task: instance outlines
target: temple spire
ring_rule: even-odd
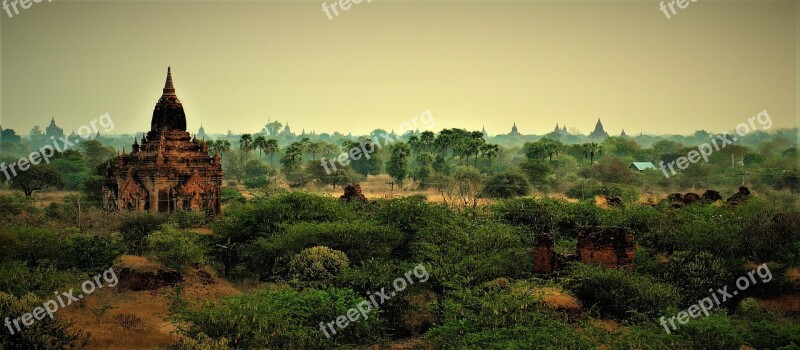
[[[162,97],[176,97],[176,94],[171,74],[171,67],[168,67],[168,71]]]

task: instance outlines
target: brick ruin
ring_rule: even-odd
[[[578,233],[577,254],[578,261],[588,264],[600,265],[613,268],[632,268],[636,245],[633,239],[632,229],[619,227],[587,226],[580,229]]]
[[[540,274],[553,273],[558,267],[556,254],[554,248],[554,242],[552,236],[548,234],[543,235],[537,235],[534,240],[534,273]]]
[[[344,195],[340,196],[340,200],[350,202],[354,200],[363,202],[367,202],[367,198],[363,195],[362,190],[359,184],[349,184],[344,187]]]
[[[103,205],[106,210],[121,210],[163,212],[170,212],[183,210],[202,211],[211,216],[219,214],[221,205],[221,191],[223,172],[219,154],[215,152],[213,157],[209,155],[205,140],[199,141],[186,131],[186,119],[183,107],[175,92],[169,68],[162,96],[158,101],[153,112],[150,131],[141,137],[141,144],[135,138],[130,154],[126,154],[124,148],[113,164],[109,164],[103,187]]]
[[[680,193],[673,193],[668,196],[667,200],[672,208],[681,208],[687,205],[699,203],[713,203],[722,201],[724,199],[719,192],[714,190],[706,190],[702,196],[695,193],[688,193],[684,194]],[[740,187],[738,192],[726,200],[726,203],[733,205],[747,201],[751,193],[747,187]]]

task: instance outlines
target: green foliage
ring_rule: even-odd
[[[5,328],[0,334],[0,348],[11,350],[16,349],[85,349],[88,345],[89,335],[73,329],[71,323],[66,323],[56,318],[45,317],[41,320],[36,320],[34,324],[26,327],[20,323],[22,331],[13,335]],[[26,294],[18,298],[0,291],[0,315],[12,315],[16,317],[30,312],[37,307],[41,308],[44,300],[32,294]]]
[[[320,322],[334,321],[341,315],[347,315],[347,311],[362,301],[352,290],[331,288],[325,290],[307,289],[300,291],[287,288],[275,288],[223,299],[214,305],[208,301],[195,308],[178,305],[173,311],[172,318],[184,326],[179,328],[179,333],[194,338],[201,338],[201,333],[213,339],[227,338],[230,347],[240,349],[313,349],[330,348],[347,344],[367,344],[380,340],[384,331],[377,312],[373,310],[366,320],[362,318],[352,322],[343,330],[336,328],[338,334],[334,334],[328,329],[331,338],[327,339],[319,327]]]
[[[549,176],[553,171],[551,165],[549,165],[547,161],[539,159],[529,159],[522,162],[519,166],[521,170],[528,178],[532,185],[541,187],[546,184]]]
[[[561,216],[560,211],[562,206],[558,201],[549,199],[521,198],[503,200],[492,208],[493,212],[497,217],[500,222],[506,223],[511,225],[525,228],[533,233],[554,233]]]
[[[304,250],[292,257],[289,263],[289,271],[291,276],[300,280],[307,281],[324,281],[332,278],[349,266],[349,260],[346,254],[340,251],[331,249],[324,246],[315,246]]]
[[[221,204],[241,203],[245,203],[246,201],[245,197],[234,187],[225,187],[221,189]]]
[[[229,208],[212,226],[216,236],[227,242],[228,238],[233,242],[244,242],[252,240],[258,237],[265,237],[277,232],[281,225],[302,222],[328,222],[353,218],[353,214],[337,200],[333,198],[297,191],[278,193],[273,196],[253,200],[243,205]]]
[[[720,287],[726,285],[730,280],[733,275],[731,266],[726,266],[726,262],[710,253],[704,252],[681,251],[673,253],[666,267],[665,276],[666,281],[678,287],[685,303],[693,303],[709,295],[708,290]]]
[[[29,210],[33,210],[32,201],[28,198],[22,196],[17,193],[10,195],[0,195],[0,220],[4,220],[13,216],[19,215],[24,211]]]
[[[73,267],[92,274],[105,270],[112,266],[115,259],[121,255],[125,247],[119,234],[110,238],[103,238],[91,235],[79,234],[69,238],[67,245],[63,249],[63,256],[61,259],[61,264],[66,267]]]
[[[401,245],[404,241],[404,235],[395,229],[372,222],[355,220],[346,222],[314,223],[298,223],[285,227],[285,232],[275,234],[268,239],[258,244],[267,250],[266,255],[288,260],[294,255],[307,248],[320,245],[344,252],[354,265],[371,258],[386,259],[391,258],[393,254]]]
[[[484,196],[492,198],[509,198],[517,196],[526,196],[529,192],[529,185],[527,179],[522,175],[516,172],[506,172],[494,176],[489,179],[486,184],[483,191]]]
[[[52,166],[43,164],[41,165],[34,165],[25,171],[18,171],[17,176],[13,177],[10,182],[10,187],[16,189],[22,190],[26,197],[30,197],[34,192],[43,190],[54,189],[62,189],[66,186],[64,175]]]
[[[538,304],[538,299],[529,293],[502,290],[481,290],[475,288],[453,291],[448,299],[444,302],[443,321],[428,332],[425,336],[433,342],[437,349],[518,349],[525,348],[560,349],[586,349],[595,347],[596,342],[575,332],[564,316],[548,310]]]
[[[63,286],[86,278],[86,274],[68,270],[59,270],[53,265],[28,266],[24,261],[14,261],[0,264],[0,292],[4,292],[16,295],[23,295],[27,293],[33,293],[39,296],[48,298],[53,295],[53,291],[57,290]]]
[[[120,232],[124,240],[126,246],[131,254],[142,255],[146,244],[146,237],[157,230],[166,222],[167,218],[162,215],[149,212],[135,212],[129,214],[123,218],[120,227]]]
[[[391,151],[391,156],[386,167],[387,172],[401,187],[409,174],[408,169],[408,158],[410,154],[410,149],[408,145],[404,143],[397,143],[392,146]]]
[[[204,212],[198,211],[183,210],[181,211],[176,211],[171,213],[168,218],[169,223],[174,226],[181,229],[186,229],[200,227],[206,223],[206,216]]]
[[[575,263],[570,270],[570,276],[567,285],[584,304],[587,308],[595,310],[602,316],[608,316],[623,320],[631,318],[639,320],[652,319],[669,307],[679,306],[681,299],[677,289],[671,285],[659,282],[649,277],[635,274],[622,270],[604,268]]]
[[[184,271],[190,263],[203,263],[205,258],[205,249],[199,242],[198,235],[192,232],[180,231],[169,225],[162,225],[160,229],[147,236],[146,240],[148,253],[153,256],[156,260],[168,267],[178,271]]]
[[[636,203],[640,195],[639,190],[633,186],[614,184],[603,184],[597,180],[591,179],[587,179],[586,181],[582,181],[571,188],[565,193],[569,198],[584,199],[593,199],[595,196],[602,195],[610,197],[620,197],[624,203]]]

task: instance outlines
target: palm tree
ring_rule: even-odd
[[[310,159],[315,160],[316,160],[316,155],[322,150],[324,142],[319,141],[321,142],[309,142],[306,146],[307,151],[311,154],[312,158]]]
[[[482,152],[484,156],[486,156],[489,162],[489,166],[491,167],[491,159],[498,156],[500,150],[498,145],[496,144],[484,144],[481,148],[481,152]]]
[[[228,140],[220,139],[222,140],[211,141],[207,144],[209,144],[209,150],[212,151],[220,153],[224,153],[230,151],[231,145],[229,141]]]
[[[552,164],[552,159],[554,155],[558,155],[559,151],[559,147],[557,144],[553,143],[546,143],[543,147],[543,151],[548,155],[549,159],[549,160]]]
[[[279,150],[279,146],[277,140],[273,139],[268,139],[264,147],[264,152],[270,154],[270,163],[274,168],[274,163],[273,159],[275,152],[276,154]]]
[[[259,150],[259,159],[263,158],[262,157],[262,153],[265,149],[266,148],[267,140],[264,135],[258,135],[253,141],[253,147]]]
[[[477,168],[478,157],[483,146],[486,144],[483,138],[483,133],[480,131],[474,131],[470,133],[471,144],[470,149],[474,153],[475,157],[474,162],[474,167]]]
[[[594,142],[591,142],[583,144],[584,152],[585,156],[590,158],[590,165],[593,164],[593,159],[594,159],[596,155],[601,155],[602,153],[602,146]]]
[[[253,142],[252,136],[249,134],[242,134],[240,138],[240,148],[245,154],[245,159],[247,159],[248,152],[252,150]]]

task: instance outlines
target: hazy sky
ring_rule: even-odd
[[[68,132],[108,112],[116,123],[116,134],[148,130],[153,107],[161,93],[168,64],[172,67],[178,97],[183,101],[191,132],[203,124],[208,132],[257,132],[270,119],[289,123],[294,131],[365,133],[376,128],[392,129],[429,109],[437,121],[434,129],[460,127],[475,130],[485,126],[490,134],[507,133],[514,121],[522,133],[546,133],[558,123],[590,132],[599,116],[610,133],[689,133],[701,129],[723,132],[766,108],[777,128],[798,125],[798,2],[698,0],[667,20],[657,1],[529,2],[409,2],[366,0],[330,20],[321,9],[321,2],[77,2],[66,0],[44,1],[12,17],[0,12],[2,33],[2,102],[0,124],[27,135],[33,124],[47,126],[52,115]]]

